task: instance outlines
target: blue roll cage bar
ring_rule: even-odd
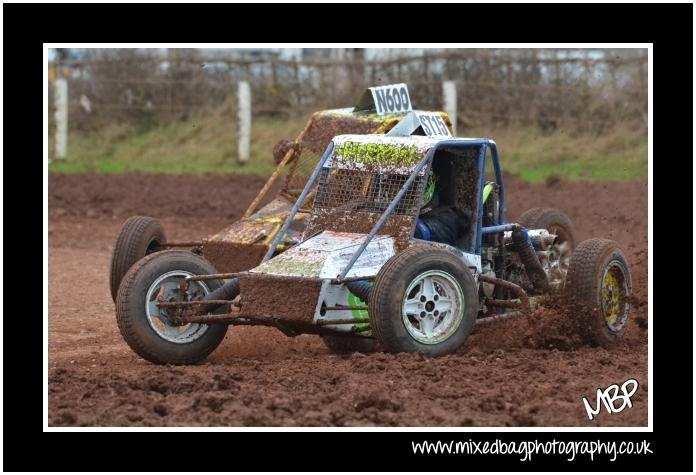
[[[497,146],[493,140],[488,139],[464,140],[444,140],[432,146],[415,168],[407,180],[382,214],[360,246],[353,254],[349,262],[339,275],[336,280],[340,281],[344,279],[362,253],[377,234],[422,170],[430,166],[435,153],[442,148],[461,148],[480,147],[478,156],[479,180],[477,192],[478,200],[478,211],[477,228],[474,253],[480,254],[483,234],[502,233],[513,229],[513,224],[505,224],[505,196],[502,175]],[[490,149],[496,182],[499,186],[499,207],[498,224],[487,227],[482,227],[483,212],[482,195],[485,179],[485,157],[488,149]],[[281,228],[274,237],[262,262],[266,262],[274,255],[280,241],[293,221],[296,214],[313,188],[322,169],[334,150],[333,140],[325,151]]]

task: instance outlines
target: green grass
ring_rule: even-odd
[[[49,172],[63,173],[97,172],[102,173],[142,172],[203,174],[208,173],[224,173],[269,175],[275,167],[272,155],[273,146],[280,138],[294,139],[308,118],[309,114],[288,119],[261,117],[255,119],[252,128],[251,158],[247,164],[239,164],[236,159],[237,149],[234,115],[231,110],[221,109],[205,117],[180,121],[142,132],[132,127],[113,125],[88,134],[74,133],[69,137],[69,157],[63,161],[53,161],[49,166]],[[532,183],[542,182],[552,176],[573,180],[628,180],[647,177],[648,149],[646,131],[619,127],[602,135],[570,135],[560,131],[544,133],[534,128],[459,130],[461,136],[484,136],[496,140],[500,151],[503,169],[507,173],[519,176]]]
[[[552,176],[572,180],[602,181],[600,180],[623,181],[647,177],[648,165],[648,149],[647,132],[639,130],[635,131],[621,126],[602,135],[569,135],[561,131],[547,134],[531,129],[502,130],[497,134],[493,133],[483,134],[497,141],[499,149],[503,170],[509,174],[516,175],[532,183],[542,182]]]
[[[69,136],[68,158],[60,161],[54,160],[49,166],[49,171],[59,173],[75,173],[90,172],[105,173],[144,172],[182,174],[225,173],[268,175],[275,169],[272,153],[273,145],[282,138],[294,139],[306,120],[303,116],[292,120],[283,120],[268,118],[257,118],[252,124],[251,159],[243,165],[237,162],[237,142],[234,122],[227,118],[213,116],[200,120],[192,119],[173,123],[142,132],[126,127],[113,126],[87,134],[74,133]]]

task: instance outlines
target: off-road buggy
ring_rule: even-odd
[[[284,140],[277,143],[273,150],[277,167],[245,212],[242,218],[215,234],[198,241],[169,242],[162,224],[156,218],[145,216],[133,216],[124,223],[116,240],[110,268],[110,291],[115,302],[121,280],[131,266],[147,254],[166,249],[181,248],[191,250],[203,256],[220,272],[237,272],[247,270],[259,264],[269,247],[326,148],[334,136],[342,134],[383,134],[392,130],[413,109],[406,84],[395,84],[370,88],[358,99],[355,107],[325,110],[314,113],[294,141]],[[301,236],[308,214],[304,208],[298,211],[295,221],[277,248],[280,252],[295,243]],[[440,116],[447,129],[451,131],[451,123],[447,113],[418,111],[418,113]],[[313,195],[311,192],[306,201],[306,206],[310,206]]]
[[[386,134],[340,135],[333,137],[286,216],[270,240],[260,264],[246,271],[222,272],[207,258],[189,250],[156,251],[137,261],[125,275],[116,295],[117,322],[124,338],[136,353],[154,363],[192,364],[208,356],[222,340],[229,325],[262,325],[275,327],[290,336],[306,333],[320,334],[331,350],[336,352],[382,350],[392,352],[419,352],[433,357],[459,349],[475,325],[526,314],[532,306],[543,303],[545,297],[556,292],[583,308],[584,327],[597,343],[609,343],[623,336],[630,312],[631,277],[626,259],[616,242],[594,238],[577,244],[570,219],[559,210],[535,208],[525,213],[514,223],[505,221],[505,195],[497,147],[493,140],[453,138],[439,115],[410,112]],[[431,171],[437,172],[440,204],[464,210],[470,218],[454,245],[431,241],[420,215]]]

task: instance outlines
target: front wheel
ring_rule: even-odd
[[[477,286],[472,274],[460,259],[450,252],[427,246],[416,246],[407,249],[391,258],[382,268],[376,278],[369,302],[370,321],[373,334],[387,352],[419,352],[427,356],[437,356],[455,351],[462,345],[473,328],[478,310]]]
[[[116,314],[118,326],[123,337],[133,351],[148,361],[159,364],[193,364],[205,358],[220,344],[227,330],[227,325],[220,324],[210,325],[196,323],[178,324],[172,320],[172,307],[168,308],[157,304],[164,302],[191,301],[199,299],[221,286],[221,282],[217,280],[191,281],[187,292],[182,292],[178,286],[186,277],[216,273],[215,268],[204,259],[188,251],[174,250],[167,250],[148,255],[133,265],[123,279],[116,300]]]
[[[589,239],[580,243],[572,254],[565,288],[570,298],[581,305],[583,314],[587,319],[586,329],[591,340],[601,345],[612,344],[623,337],[630,315],[631,276],[627,260],[619,246],[615,241],[604,239]]]

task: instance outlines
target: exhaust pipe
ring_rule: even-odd
[[[364,280],[355,281],[346,283],[346,287],[348,288],[350,292],[359,297],[360,299],[369,304],[369,300],[372,289],[372,284]]]
[[[540,290],[546,290],[549,285],[547,276],[542,267],[533,245],[532,241],[528,233],[527,229],[521,226],[515,226],[512,231],[511,236],[514,247],[518,254],[524,266],[528,276],[535,289]]]
[[[203,297],[201,300],[203,302],[211,300],[232,300],[238,296],[240,292],[240,280],[238,277],[229,280],[224,285]],[[212,312],[223,306],[216,304],[209,304],[209,305],[199,307],[205,312]]]
[[[557,236],[549,233],[546,229],[535,229],[531,230],[527,230],[527,233],[535,250],[546,250],[553,245],[557,238]],[[512,237],[512,231],[504,231],[504,244],[510,244],[513,242]]]

